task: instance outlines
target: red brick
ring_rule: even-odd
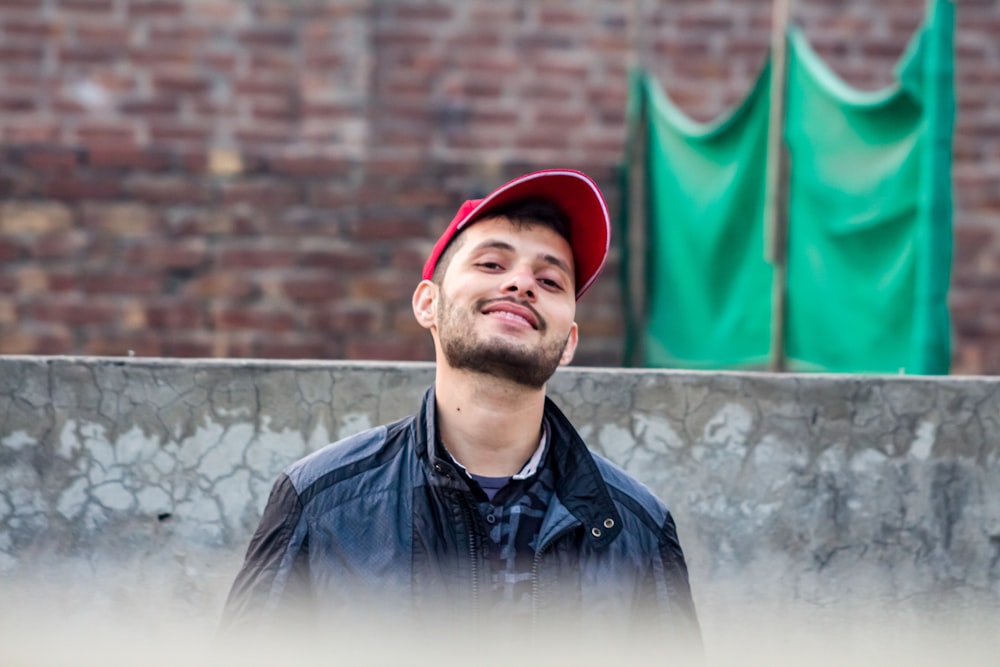
[[[356,244],[347,245],[337,248],[307,248],[301,253],[299,265],[308,268],[325,268],[348,272],[360,272],[374,268],[377,264],[378,260],[375,254]]]
[[[293,330],[295,326],[294,318],[290,312],[276,309],[248,306],[220,306],[211,308],[210,316],[213,326],[223,331],[230,330],[253,330],[265,333],[287,332]]]
[[[429,228],[425,219],[419,218],[410,218],[402,216],[384,217],[369,216],[359,222],[355,231],[355,238],[359,241],[384,240],[407,238],[421,238],[429,234]]]
[[[137,271],[119,271],[78,277],[77,285],[84,293],[113,295],[117,294],[140,295],[148,295],[161,293],[163,286],[163,276],[144,272],[145,267],[136,267]]]
[[[75,169],[79,162],[79,152],[73,149],[50,147],[27,148],[23,153],[22,162],[29,168],[41,170],[60,170]]]
[[[156,24],[151,27],[148,33],[147,42],[154,48],[166,47],[175,49],[182,45],[188,48],[203,46],[211,40],[212,32],[210,26],[193,23],[179,23],[174,22],[167,24]],[[194,3],[191,8],[196,8],[198,3]]]
[[[253,76],[243,77],[235,81],[233,85],[233,92],[238,96],[242,98],[254,95],[268,95],[281,96],[294,94],[295,88],[293,84],[287,79],[259,76]]]
[[[572,110],[558,109],[543,109],[537,114],[535,127],[550,127],[555,131],[566,131],[585,126],[590,118],[587,110],[581,109]]]
[[[216,356],[216,350],[212,340],[207,333],[199,332],[181,332],[173,333],[169,331],[161,335],[161,349],[164,356],[184,358],[206,358]]]
[[[345,54],[339,50],[331,50],[320,48],[307,49],[303,58],[303,63],[306,68],[311,68],[326,70],[337,70],[350,62]]]
[[[59,124],[51,122],[33,119],[23,124],[13,124],[9,118],[2,128],[4,143],[9,145],[22,144],[38,144],[51,143],[57,139],[62,129]]]
[[[204,327],[206,318],[204,310],[200,304],[181,299],[159,300],[145,306],[145,317],[149,327],[159,330],[167,329],[171,330],[200,329]]]
[[[154,204],[169,204],[174,203],[187,205],[206,202],[211,198],[210,187],[208,183],[198,179],[164,175],[160,176],[152,176],[138,172],[136,176],[127,180],[123,185],[123,189],[138,202]]]
[[[350,165],[346,160],[318,155],[283,155],[271,158],[268,164],[270,171],[279,174],[286,174],[296,176],[319,176],[326,177],[343,175],[349,170]]]
[[[165,144],[186,143],[203,145],[209,142],[212,130],[208,125],[189,121],[165,120],[154,118],[149,124],[149,133],[154,142]]]
[[[382,201],[389,190],[384,187],[384,179],[391,176],[418,174],[423,173],[426,168],[426,162],[423,158],[404,157],[397,155],[393,157],[376,154],[367,159],[365,165],[365,172],[366,178],[376,182],[382,191],[373,201],[377,203]],[[362,201],[366,200],[362,192]]]
[[[194,269],[204,264],[208,256],[206,244],[200,239],[178,242],[160,240],[130,247],[125,252],[124,259],[129,265],[139,266],[149,269]]]
[[[562,28],[569,28],[578,29],[592,22],[592,17],[585,12],[580,11],[565,7],[547,7],[543,6],[539,8],[539,21],[543,28],[555,29]]]
[[[171,95],[156,95],[151,97],[135,98],[126,99],[119,104],[119,110],[124,114],[142,117],[153,116],[161,116],[168,117],[176,115],[180,109],[179,99]]]
[[[527,149],[550,149],[564,151],[570,148],[570,135],[553,132],[544,132],[533,130],[520,133],[517,137],[515,144],[518,148]]]
[[[355,190],[348,189],[341,185],[322,182],[316,182],[308,184],[308,194],[305,203],[317,208],[354,208],[358,203],[358,196]]]
[[[211,161],[208,154],[203,148],[196,146],[184,146],[171,150],[181,170],[187,172],[205,173],[209,171]],[[244,173],[252,172],[253,161],[246,156],[243,156],[243,161]]]
[[[264,26],[246,29],[239,31],[237,38],[241,44],[249,47],[248,51],[252,52],[260,48],[273,48],[286,49],[295,45],[295,33],[290,27]]]
[[[412,271],[414,276],[419,276],[423,266],[427,258],[430,254],[430,244],[433,240],[430,236],[425,240],[418,240],[415,245],[408,246],[401,244],[394,250],[391,259],[391,267],[411,271]]]
[[[12,262],[23,258],[28,254],[23,244],[13,239],[0,237],[0,262]]]
[[[295,185],[271,179],[258,179],[254,180],[233,181],[224,184],[222,190],[224,204],[234,204],[245,203],[262,206],[289,206],[298,202],[301,198],[299,190]]]
[[[292,124],[269,123],[259,122],[251,128],[241,129],[236,132],[237,140],[252,145],[284,145],[294,140],[296,129]]]
[[[455,65],[474,76],[487,78],[494,77],[507,77],[515,75],[520,71],[522,66],[515,53],[507,53],[500,51],[494,51],[483,53],[470,53]]]
[[[118,313],[117,308],[106,302],[100,302],[93,299],[80,300],[60,298],[25,305],[22,310],[24,317],[41,322],[46,322],[70,326],[86,326],[104,323],[113,324],[117,318]]]
[[[430,337],[430,333],[421,326],[416,320],[411,305],[405,303],[405,305],[394,308],[390,318],[392,323],[391,330],[396,333],[409,335],[417,339],[424,337]]]
[[[86,144],[116,144],[126,146],[135,142],[136,132],[134,128],[120,123],[114,126],[101,124],[83,124],[77,127],[74,132],[79,143]]]
[[[463,52],[476,49],[487,50],[491,50],[498,49],[501,45],[501,38],[499,34],[493,31],[487,29],[470,32],[463,32],[452,37],[447,40],[447,50],[450,52]]]
[[[230,332],[214,332],[213,341],[213,356],[228,356],[242,358],[259,357],[260,353],[256,350],[258,338],[272,338],[275,334],[261,336],[255,332],[248,330],[235,330]]]
[[[955,228],[954,235],[955,254],[954,259],[956,266],[962,266],[974,261],[979,257],[988,252],[990,248],[1000,237],[1000,233],[995,229],[983,226],[962,225]]]
[[[200,299],[208,299],[223,298],[237,300],[243,300],[260,296],[260,291],[250,275],[238,272],[214,269],[211,273],[199,276],[188,281],[180,290],[181,295],[196,297]]]
[[[0,354],[58,355],[71,353],[73,349],[73,341],[69,332],[63,327],[47,327],[40,331],[36,331],[36,327],[32,327],[30,333],[23,328],[10,334],[6,333],[0,334]]]
[[[343,278],[336,274],[311,277],[292,277],[281,280],[280,285],[281,290],[292,302],[306,303],[327,302],[336,300],[342,297],[344,293]]]
[[[186,3],[182,0],[130,0],[126,7],[129,20],[148,18],[178,17],[184,13]]]
[[[386,13],[393,18],[405,23],[424,20],[438,22],[444,22],[451,18],[452,14],[452,7],[446,4],[439,4],[422,2],[414,4],[405,4],[394,6],[389,5],[386,9]]]
[[[44,59],[44,48],[39,45],[0,43],[0,65],[28,65],[41,66]]]
[[[110,14],[114,7],[113,0],[61,0],[59,4],[59,11],[65,10],[74,13],[91,14],[95,13],[100,14]]]
[[[45,275],[47,283],[47,292],[50,294],[67,293],[72,293],[76,294],[80,292],[81,280],[80,272],[75,269],[48,269]]]
[[[20,16],[11,14],[4,17],[1,27],[2,34],[20,38],[53,38],[62,32],[62,22],[52,17],[32,16],[28,15]]]
[[[498,3],[492,2],[487,4],[471,3],[470,17],[473,23],[479,25],[502,25],[507,22],[516,25],[523,21],[525,12],[522,5],[511,3]]]
[[[364,111],[356,104],[338,102],[312,101],[303,101],[301,113],[303,119],[328,120],[338,121],[361,117]]]
[[[96,167],[112,167],[131,168],[155,171],[160,171],[169,167],[171,163],[170,155],[165,151],[155,150],[124,143],[101,143],[88,146],[85,153],[87,163]]]
[[[119,334],[109,335],[105,333],[92,337],[84,343],[83,353],[87,355],[102,356],[123,356],[156,357],[162,356],[162,347],[159,340],[149,332],[135,332],[128,334]]]
[[[34,97],[29,95],[25,95],[3,94],[0,98],[0,111],[7,112],[27,112],[34,111],[37,107],[37,103]]]
[[[57,59],[60,66],[79,66],[83,65],[96,66],[100,65],[111,66],[124,61],[124,55],[121,47],[116,44],[83,43],[85,44],[68,44],[60,45],[57,51]]]
[[[254,356],[259,358],[278,359],[330,359],[330,346],[328,341],[314,337],[308,340],[299,338],[287,339],[280,338],[276,340],[272,338],[259,342],[254,347]]]
[[[264,246],[258,247],[229,247],[221,249],[218,262],[219,266],[226,269],[238,268],[261,269],[284,268],[297,266],[301,253],[295,250],[283,249]]]
[[[46,196],[54,199],[68,201],[91,200],[107,200],[114,199],[120,196],[122,192],[122,186],[118,180],[106,177],[74,176],[67,175],[50,178],[41,187],[41,192]]]
[[[353,299],[384,301],[408,301],[412,296],[413,291],[420,278],[405,271],[393,271],[372,272],[365,274],[351,277],[348,294]]]
[[[383,308],[377,304],[365,303],[341,302],[330,306],[314,310],[307,322],[310,327],[327,332],[345,332],[354,334],[366,332],[371,333],[377,333],[383,326]]]
[[[83,23],[75,22],[76,41],[81,44],[86,44],[101,47],[114,47],[121,50],[119,55],[123,57],[128,56],[129,27],[121,23],[116,23],[105,20]]]
[[[384,336],[379,338],[371,337],[350,339],[345,346],[345,351],[348,358],[353,359],[416,361],[433,360],[433,348],[430,342],[415,339],[411,337],[400,337]]]
[[[32,240],[30,244],[30,255],[35,259],[42,260],[69,259],[78,257],[87,250],[90,243],[89,236],[86,232],[71,230],[50,234],[41,235]]]
[[[203,93],[209,90],[211,83],[207,76],[195,71],[175,70],[164,70],[153,74],[152,83],[154,91],[163,95],[178,94],[190,94]]]
[[[427,34],[422,34],[411,29],[398,29],[376,28],[374,32],[374,43],[376,48],[381,50],[410,49],[419,49],[432,47],[434,43],[434,36]]]

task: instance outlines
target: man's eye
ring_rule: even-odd
[[[499,263],[491,261],[487,261],[485,262],[481,262],[477,265],[487,269],[496,270],[503,268]]]
[[[553,289],[562,290],[562,286],[559,281],[547,278],[540,278],[539,281],[542,284]]]

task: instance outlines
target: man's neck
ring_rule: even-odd
[[[436,375],[436,402],[438,427],[441,439],[450,454],[471,473],[491,477],[511,476],[517,473],[539,446],[545,395],[545,388],[533,389],[491,377],[445,367],[439,364]]]

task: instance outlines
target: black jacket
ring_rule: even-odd
[[[485,529],[466,483],[447,455],[439,455],[433,386],[426,392],[420,413],[336,442],[291,465],[277,480],[226,604],[224,626],[280,615],[288,602],[306,603],[322,610],[354,609],[373,600],[412,616],[435,602],[466,619],[476,621],[485,568],[480,551]],[[685,562],[671,515],[647,488],[605,459],[589,451],[568,420],[548,398],[543,413],[550,439],[549,463],[555,471],[555,494],[543,522],[533,568],[533,616],[596,624],[605,632],[643,627],[667,634],[697,635],[698,629]]]

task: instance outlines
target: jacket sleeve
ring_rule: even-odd
[[[240,628],[253,628],[295,608],[308,606],[308,535],[303,518],[303,507],[299,495],[287,475],[282,474],[274,485],[258,527],[250,542],[243,565],[230,591],[224,610],[221,629],[225,633]]]
[[[691,650],[700,651],[702,644],[700,628],[690,586],[687,567],[672,515],[668,512],[660,531],[659,552],[664,580],[659,588],[659,606],[668,616],[676,638],[683,641]]]

